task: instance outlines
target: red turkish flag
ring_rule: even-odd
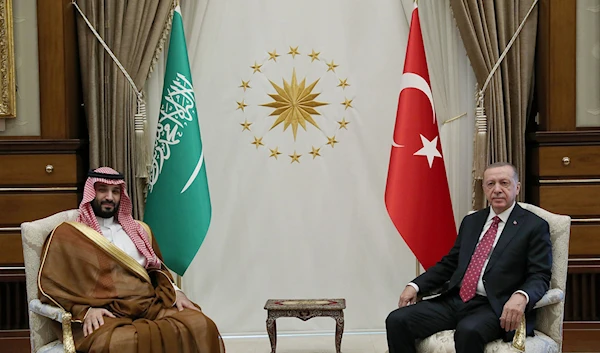
[[[385,201],[388,212],[396,228],[423,267],[427,269],[432,266],[448,253],[456,238],[456,230],[446,173],[432,95],[417,7],[413,10],[398,106],[385,194]]]

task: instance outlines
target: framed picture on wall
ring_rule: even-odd
[[[16,118],[16,90],[15,71],[14,48],[13,25],[12,0],[0,0],[0,119],[5,118]]]

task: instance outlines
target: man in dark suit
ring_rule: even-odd
[[[501,337],[506,341],[511,340],[523,316],[526,315],[528,335],[532,335],[535,322],[534,304],[548,291],[552,261],[549,227],[546,221],[520,207],[515,201],[520,189],[516,167],[507,163],[496,163],[487,167],[484,173],[483,189],[491,206],[463,218],[454,247],[442,260],[407,285],[400,297],[397,309],[390,313],[386,321],[386,327],[389,353],[415,353],[415,340],[425,338],[439,331],[455,329],[454,339],[457,353],[468,353],[484,352],[485,344]],[[445,290],[436,298],[417,302],[417,293],[426,294],[445,286]]]

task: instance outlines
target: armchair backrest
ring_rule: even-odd
[[[539,216],[548,222],[550,229],[550,234],[552,245],[552,254],[553,258],[552,271],[550,286],[551,289],[557,288],[566,293],[566,286],[568,263],[568,258],[571,218],[568,216],[555,214],[533,205],[519,202],[519,206]],[[564,300],[559,303],[538,309],[536,321],[536,330],[544,333],[556,341],[559,347],[559,352],[562,351],[562,328],[564,313]]]
[[[43,245],[47,237],[57,225],[65,221],[74,221],[79,214],[77,209],[61,212],[45,218],[31,222],[26,222],[21,224],[21,228],[22,240],[26,278],[27,302],[38,298],[38,292],[37,279],[40,266],[40,258]],[[57,339],[50,327],[52,320],[30,312],[29,313],[30,334],[31,340],[32,352],[36,352],[40,347]]]

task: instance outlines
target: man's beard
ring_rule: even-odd
[[[108,218],[112,217],[116,214],[118,210],[119,204],[115,204],[115,203],[110,201],[106,201],[100,202],[99,200],[95,199],[91,202],[91,204],[92,208],[95,215],[101,218]],[[112,204],[113,206],[112,210],[108,211],[103,210],[102,208],[102,204]]]

